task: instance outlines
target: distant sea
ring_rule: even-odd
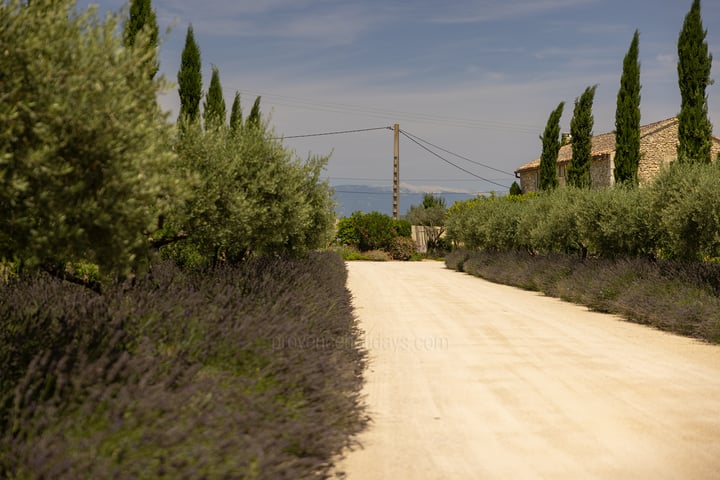
[[[336,192],[334,198],[337,203],[336,210],[338,217],[346,217],[357,211],[366,212],[377,211],[392,216],[392,206],[393,196],[391,187],[381,187],[362,185],[338,185],[333,187]],[[399,203],[399,212],[401,216],[406,214],[411,206],[422,204],[424,193],[401,188]],[[474,195],[452,192],[438,192],[433,194],[444,199],[448,208],[457,201],[462,201],[474,198]]]

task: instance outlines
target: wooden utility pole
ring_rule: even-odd
[[[395,123],[394,126],[394,160],[393,183],[393,218],[397,221],[399,218],[399,196],[400,190],[399,167],[399,135],[400,131],[399,124]]]

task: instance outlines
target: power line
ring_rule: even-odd
[[[441,160],[470,175],[481,180],[501,187],[505,189],[510,188],[506,186],[478,175],[448,160],[435,152],[431,150],[427,147],[407,134],[403,129],[399,131],[404,135],[411,141],[416,144],[420,147]]]
[[[273,140],[293,139],[300,138],[314,137],[332,135],[347,134],[364,132],[389,129],[392,130],[392,127],[386,126],[388,127],[379,127],[360,129],[337,131],[326,132],[309,134],[277,137],[272,139]]]
[[[410,133],[406,131],[404,133],[409,136],[410,136],[419,141],[451,155],[477,165],[505,174],[510,175],[514,175],[513,173],[502,170],[473,160],[453,152],[430,142]]]
[[[462,179],[454,178],[450,179],[430,178],[403,178],[402,180],[405,182],[474,182],[474,180],[469,180],[466,178]],[[332,176],[330,177],[326,177],[330,180],[344,180],[368,181],[379,182],[387,182],[392,183],[392,179],[388,178],[380,178],[358,177],[336,177]],[[496,178],[490,180],[501,180],[504,178]]]
[[[379,107],[363,106],[341,103],[336,103],[257,91],[253,90],[238,90],[238,93],[250,95],[257,95],[269,100],[270,104],[287,106],[311,110],[339,113],[361,114],[378,118],[414,121],[439,125],[509,131],[531,134],[535,134],[542,129],[535,125],[520,124],[513,122],[504,122],[493,120],[478,120],[466,118],[443,116],[412,112],[387,110]],[[229,92],[230,88],[226,87],[222,89]]]
[[[471,196],[484,193],[490,193],[488,192],[479,192],[477,193],[461,192],[435,191],[431,192],[430,191],[426,192],[425,191],[419,192],[405,192],[401,191],[400,194],[401,196],[414,195],[422,195],[427,193],[437,195],[469,195]],[[335,193],[351,194],[370,195],[393,195],[392,191],[381,192],[375,191],[356,191],[338,190],[334,190]]]
[[[336,193],[352,194],[373,195],[392,195],[393,193],[392,191],[384,192],[378,192],[358,191],[334,190],[335,192]]]

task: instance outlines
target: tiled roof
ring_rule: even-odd
[[[611,132],[593,136],[591,154],[592,156],[611,153],[615,151],[615,132]],[[640,127],[640,138],[664,129],[677,123],[677,117],[674,117],[646,125]],[[558,156],[558,163],[570,162],[572,155],[572,146],[569,144],[560,148]],[[521,171],[538,169],[540,165],[540,157],[516,169],[516,173]]]

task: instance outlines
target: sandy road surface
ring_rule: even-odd
[[[352,452],[339,465],[350,480],[371,479],[720,479],[720,347],[710,346],[629,323],[550,298],[491,283],[448,270],[440,262],[381,263],[350,262],[349,285],[371,357],[365,392],[374,424],[359,437],[365,449]]]

